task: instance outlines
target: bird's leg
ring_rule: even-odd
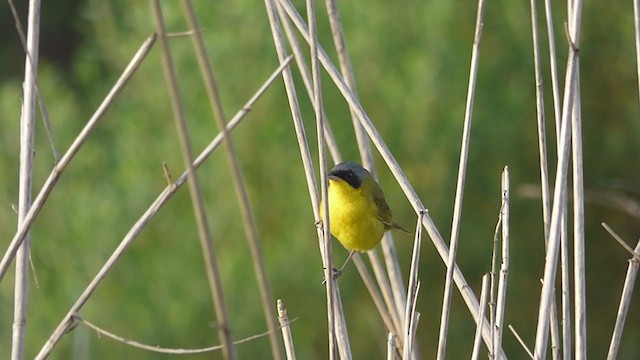
[[[334,280],[338,278],[342,275],[343,271],[343,270],[349,262],[354,254],[355,254],[356,250],[351,250],[347,258],[343,264],[339,269],[333,269],[333,276]]]
[[[340,274],[338,275],[339,277],[345,267],[351,259],[354,254],[357,251],[355,250],[351,250],[347,258],[343,264],[340,268],[340,269],[335,272],[337,272]]]

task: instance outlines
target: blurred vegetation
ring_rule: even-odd
[[[166,184],[160,164],[166,162],[175,178],[183,170],[157,48],[153,50],[65,173],[32,229],[32,255],[39,286],[31,281],[26,357],[32,358],[128,230]],[[340,3],[347,44],[355,69],[362,103],[425,203],[444,237],[449,236],[476,8],[476,3],[430,1]],[[506,318],[529,344],[533,343],[544,251],[540,201],[516,196],[519,185],[539,183],[535,101],[529,5],[525,2],[489,1],[485,15],[458,263],[477,294],[482,274],[489,270],[493,233],[500,205],[499,178],[502,166],[510,165],[512,190],[511,263]],[[298,359],[327,358],[325,300],[321,265],[311,210],[284,91],[280,81],[261,100],[233,134],[258,223],[274,297],[284,299],[292,324]],[[83,309],[81,316],[124,337],[167,347],[203,347],[217,343],[212,307],[188,194],[184,188],[149,224]],[[43,3],[39,79],[59,148],[67,149],[144,39],[155,29],[148,2],[69,0]],[[624,192],[632,202],[640,198],[640,119],[631,4],[585,2],[580,52],[585,187],[592,190]],[[219,2],[194,1],[229,117],[242,106],[277,65],[263,3],[258,1],[239,0]],[[224,155],[217,151],[199,171],[222,275],[234,338],[239,339],[266,330],[250,259]],[[600,226],[605,221],[632,245],[639,237],[638,217],[586,201],[589,354],[603,359],[608,347],[629,256]],[[0,5],[2,53],[0,60],[0,240],[4,250],[16,229],[16,218],[10,205],[17,203],[18,135],[24,55],[7,4]],[[385,330],[353,266],[339,279],[355,358],[380,358],[386,339]],[[199,152],[217,133],[188,37],[170,39],[195,151]],[[422,290],[418,307],[422,315],[418,336],[425,359],[435,355],[445,268],[429,242],[422,255]],[[98,336],[80,325],[56,347],[53,359],[110,358],[167,359],[172,357],[140,351]],[[347,108],[334,86],[324,79],[325,106],[345,159],[359,159]],[[451,359],[469,357],[475,327],[458,293],[453,298],[448,354]],[[398,220],[409,227],[416,217],[383,163],[377,157],[382,185]],[[637,296],[631,306],[620,353],[621,360],[640,357],[640,302]],[[13,298],[12,273],[0,284],[0,348],[9,349]],[[37,192],[52,167],[53,159],[39,120],[34,188]],[[560,71],[563,80],[566,52],[564,28],[566,5],[557,3],[554,9]],[[240,358],[271,358],[266,337],[237,347]],[[177,2],[164,1],[168,29],[178,32],[188,28]],[[404,272],[408,270],[412,243],[399,235],[396,244]],[[550,86],[545,87],[548,144],[555,144]],[[527,357],[510,334],[504,334],[505,347],[513,359]],[[320,39],[326,49],[332,49],[328,21],[320,12]],[[312,109],[306,99],[302,104],[308,130],[314,129]],[[545,86],[550,84],[547,49],[544,45]],[[219,354],[184,356],[189,359],[219,358]],[[337,263],[346,255],[335,242]],[[555,173],[554,151],[550,145],[551,173]],[[26,3],[20,3],[23,25],[26,18]]]

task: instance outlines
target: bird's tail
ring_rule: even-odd
[[[387,230],[391,230],[393,229],[398,230],[409,235],[412,235],[412,232],[411,232],[399,224],[394,221],[392,221],[391,224],[387,225]]]

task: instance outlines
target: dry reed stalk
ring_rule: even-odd
[[[586,264],[585,260],[584,199],[583,167],[581,116],[580,78],[578,77],[575,83],[574,98],[571,111],[572,140],[573,188],[573,216],[574,272],[574,296],[575,302],[574,306],[575,344],[575,360],[581,360],[587,359],[587,335],[586,312],[586,287],[585,270]],[[576,0],[568,0],[569,28],[576,20]],[[579,58],[576,58],[576,71],[579,75],[580,64]],[[565,350],[565,359],[570,359],[570,355]],[[566,263],[568,268],[569,262],[567,258]],[[565,275],[563,271],[563,281]]]
[[[551,0],[544,0],[545,16],[545,22],[547,30],[547,37],[549,49],[550,72],[551,78],[551,83],[553,102],[556,137],[559,140],[560,129],[562,113],[561,112],[561,96],[560,92],[557,65],[557,58],[553,20],[553,16],[551,4]]]
[[[544,107],[544,94],[543,79],[540,56],[540,47],[538,18],[536,4],[536,0],[530,0],[532,32],[533,55],[534,61],[534,71],[536,94],[536,115],[538,134],[538,147],[539,153],[542,202],[543,218],[543,223],[545,250],[548,244],[551,207],[549,184],[548,159],[547,154],[546,123],[546,117]],[[554,360],[559,359],[560,353],[560,334],[558,323],[557,307],[555,299],[551,302],[550,315],[550,324],[552,347],[552,356]],[[557,76],[555,56],[555,42],[553,39],[553,26],[551,22],[549,30],[550,34],[548,39],[550,43],[549,47],[553,49],[554,57],[552,63],[552,78]],[[560,109],[556,101],[557,92],[557,83],[552,81],[554,100],[553,104],[555,108]],[[555,118],[557,122],[556,125],[559,125],[559,114]],[[551,13],[548,13],[548,19]]]
[[[574,249],[574,258],[573,262],[574,266],[574,295],[575,303],[574,307],[575,331],[575,360],[583,360],[587,359],[587,329],[586,298],[586,280],[585,276],[586,266],[585,247],[584,202],[583,165],[581,114],[579,85],[580,81],[577,78],[574,96],[572,116],[572,136],[573,172],[572,176],[573,182],[573,227],[574,235],[573,239]],[[579,67],[579,61],[577,65]]]
[[[496,332],[496,337],[493,346],[492,354],[498,354],[502,345],[503,331],[503,327],[505,315],[507,283],[509,268],[509,235],[510,213],[510,196],[509,173],[508,167],[506,165],[502,173],[501,188],[502,201],[500,218],[501,228],[501,244],[502,248],[501,255],[502,262],[501,263],[499,278],[495,321],[494,325]]]
[[[562,348],[555,351],[552,347],[552,355],[554,355],[562,350],[563,360],[572,360],[573,341],[571,308],[572,304],[571,300],[570,263],[570,250],[568,240],[569,239],[567,222],[568,216],[568,209],[566,205],[562,208],[560,231],[560,251],[561,273],[561,299],[562,315],[561,319],[562,327]],[[554,294],[552,298],[552,304],[556,303],[555,288],[553,289]],[[567,191],[564,196],[570,196]],[[554,305],[551,305],[551,309],[553,309]],[[552,340],[554,339],[552,334]]]
[[[601,225],[619,244],[637,260],[640,261],[640,254],[632,249],[622,238],[605,223],[601,223]]]
[[[249,249],[260,294],[262,308],[269,333],[269,338],[273,359],[280,360],[283,356],[277,329],[273,299],[264,262],[264,258],[257,227],[252,210],[244,179],[239,166],[235,149],[233,142],[226,129],[227,120],[224,112],[220,94],[209,57],[204,44],[202,33],[198,31],[199,26],[191,0],[182,0],[181,4],[190,28],[193,33],[191,37],[202,77],[204,81],[212,112],[217,123],[219,131],[223,133],[224,137],[225,153],[227,157],[227,162],[237,196]]]
[[[549,241],[545,262],[544,277],[540,303],[536,333],[536,340],[534,352],[536,359],[543,360],[546,356],[549,325],[549,308],[554,294],[553,287],[556,271],[560,238],[561,221],[563,210],[566,205],[566,184],[571,136],[569,124],[569,118],[574,97],[575,85],[579,75],[575,68],[577,64],[580,22],[582,5],[581,1],[576,2],[575,20],[571,23],[569,36],[570,40],[570,48],[566,74],[562,118],[562,123],[560,136],[559,159],[557,167],[554,191],[552,216]]]
[[[522,338],[520,336],[512,325],[509,325],[508,327],[514,336],[522,347],[527,353],[532,360],[534,359],[533,353],[531,351],[526,345]]]
[[[402,358],[406,360],[410,359],[414,341],[413,342],[414,327],[413,322],[417,300],[417,296],[419,287],[418,273],[419,269],[420,256],[422,239],[422,218],[425,212],[421,212],[416,224],[416,229],[412,253],[411,264],[407,289],[408,289],[406,307],[404,312],[403,329],[403,337],[404,345],[403,347]]]
[[[445,358],[452,290],[453,273],[458,244],[465,184],[469,147],[471,132],[471,126],[475,96],[475,89],[479,59],[480,42],[482,33],[484,8],[486,0],[478,0],[477,13],[472,49],[471,61],[464,120],[463,127],[463,131],[454,204],[451,234],[448,257],[446,262],[447,268],[444,291],[439,332],[437,356],[437,360],[444,360]]]
[[[355,109],[358,118],[389,168],[417,214],[425,208],[398,164],[364,110],[351,93],[337,70],[323,49],[319,46],[319,59],[330,77],[347,102]],[[454,280],[475,322],[483,320],[478,318],[478,310],[479,306],[475,296],[469,287],[457,265],[454,270]],[[429,234],[440,256],[444,260],[448,258],[448,249],[427,211],[424,215],[423,225]],[[293,5],[286,0],[278,0],[287,14],[291,18],[303,37],[308,41],[308,33],[304,22]],[[483,338],[487,344],[490,340],[490,331],[489,324],[485,322],[483,329]]]
[[[555,360],[559,359],[562,350],[563,360],[571,360],[572,339],[571,296],[570,271],[567,220],[567,209],[565,206],[562,210],[560,232],[561,268],[562,330],[562,346],[560,346],[558,326],[558,319],[556,302],[554,297],[550,311],[550,323],[552,346],[552,358]],[[556,144],[558,154],[560,150],[560,134],[562,115],[557,65],[557,58],[554,33],[552,10],[550,0],[545,0],[545,12],[548,40],[551,79],[556,137]],[[549,237],[545,235],[545,246],[547,245]]]
[[[562,293],[563,307],[562,305],[563,318],[562,325],[563,329],[562,348],[560,346],[560,332],[558,328],[558,313],[555,298],[552,303],[550,313],[550,323],[552,346],[552,358],[556,360],[560,358],[560,353],[562,349],[571,349],[571,328],[569,282],[568,250],[562,250],[568,248],[567,243],[566,208],[562,216],[561,235]],[[561,105],[557,65],[557,58],[555,40],[551,2],[550,0],[544,0],[545,20],[547,31],[547,37],[549,49],[549,56],[553,105],[553,110],[556,138],[556,145],[559,149],[560,141]],[[547,246],[549,237],[548,230],[545,234],[545,246]],[[570,360],[570,351],[565,352],[565,360]]]
[[[396,349],[397,349],[396,344],[396,336],[394,333],[390,332],[388,333],[387,348],[387,354],[386,359],[389,360],[393,360],[395,359]]]
[[[634,252],[634,256],[630,259],[624,283],[623,289],[617,314],[614,329],[607,356],[607,360],[613,360],[617,359],[619,348],[628,311],[631,301],[636,278],[638,270],[640,267],[640,262],[638,259],[638,254],[640,254],[640,241],[639,239]]]
[[[34,149],[36,89],[35,85],[39,56],[38,52],[41,2],[37,0],[31,0],[29,4],[28,19],[28,31],[25,51],[26,51],[25,69],[23,87],[23,100],[20,118],[19,192],[18,197],[18,226],[22,224],[31,204]],[[16,261],[14,291],[14,306],[11,355],[12,360],[22,360],[24,356],[24,349],[26,338],[26,330],[28,306],[30,242],[30,234],[27,233],[22,244],[18,249],[16,255]]]
[[[87,302],[100,284],[115,265],[115,264],[152,218],[160,209],[181,187],[187,180],[188,172],[184,171],[174,183],[169,183],[130,229],[117,247],[96,275],[75,302],[44,345],[36,359],[46,359],[53,348],[69,330],[74,322],[74,318]],[[252,107],[291,62],[292,58],[288,57],[274,72],[227,125],[228,131],[233,130],[250,111]],[[223,142],[223,134],[219,133],[193,162],[194,169],[198,169],[212,153]]]
[[[315,115],[317,135],[318,158],[320,181],[321,206],[323,207],[320,211],[325,214],[329,214],[328,194],[328,183],[326,167],[324,130],[325,124],[325,119],[323,113],[322,89],[320,75],[320,68],[318,64],[317,48],[318,44],[317,35],[317,28],[315,6],[315,0],[306,0],[307,16],[307,23],[309,24],[310,50],[311,71],[313,95],[312,99]],[[327,302],[327,308],[328,328],[335,331],[328,331],[329,339],[329,359],[335,359],[335,341],[334,336],[340,331],[336,323],[334,301],[334,288],[338,288],[333,275],[333,267],[328,260],[324,264],[324,272]],[[325,251],[326,259],[333,259],[333,254],[330,230],[330,216],[327,215],[322,222],[322,244]],[[339,356],[343,359],[351,359],[350,351],[341,350]]]
[[[496,290],[497,283],[496,279],[498,271],[498,247],[499,241],[498,232],[499,232],[502,220],[502,207],[505,204],[502,202],[494,232],[492,251],[490,277],[489,302],[488,306],[490,312],[489,317],[491,333],[491,343],[488,347],[488,358],[491,360],[495,360],[494,348],[496,333],[496,307],[497,301],[495,297],[497,293]]]
[[[479,317],[484,318],[485,316],[485,312],[486,308],[489,289],[489,274],[485,274],[482,278],[482,283],[480,301]],[[473,360],[477,360],[479,356],[481,341],[481,323],[477,323],[472,354],[471,359]]]
[[[89,120],[80,133],[73,141],[69,148],[51,171],[45,182],[32,204],[11,241],[0,263],[0,282],[1,282],[16,254],[17,249],[22,243],[26,235],[59,179],[61,175],[95,128],[115,99],[137,69],[150,50],[156,39],[155,33],[145,40],[123,72],[120,77],[104,99],[96,111]]]
[[[221,281],[214,244],[212,239],[199,181],[193,166],[193,157],[186,120],[186,116],[183,105],[168,41],[161,6],[159,0],[153,0],[152,4],[162,51],[163,68],[178,138],[180,143],[181,151],[184,165],[187,169],[188,173],[187,181],[194,213],[208,281],[213,303],[213,309],[217,318],[216,325],[219,340],[223,346],[222,352],[225,359],[233,359],[237,357],[233,343],[228,315],[224,299],[224,292]]]
[[[287,360],[295,360],[296,358],[294,346],[292,336],[290,324],[285,307],[281,299],[277,299],[277,305],[278,319],[280,324],[285,351]]]
[[[540,166],[541,186],[543,218],[545,242],[548,238],[550,210],[549,182],[547,152],[546,129],[545,121],[546,121],[544,106],[544,95],[543,78],[540,61],[540,49],[538,23],[536,4],[536,0],[530,0],[531,17],[534,69],[536,96],[536,115],[538,134],[538,145]]]
[[[406,337],[406,345],[402,348],[407,350],[408,352],[405,359],[411,359],[417,357],[416,351],[417,343],[415,339],[417,333],[417,329],[419,322],[421,313],[416,311],[417,303],[417,299],[419,292],[421,283],[419,280],[416,285],[415,291],[415,295],[413,299],[406,301],[412,303],[411,314],[411,318],[409,322],[409,329],[408,333]]]

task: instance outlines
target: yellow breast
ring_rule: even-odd
[[[370,185],[365,183],[360,188],[355,189],[343,181],[330,180],[329,193],[328,191],[331,234],[338,239],[343,246],[349,250],[367,251],[372,249],[380,243],[384,230],[384,226],[378,217],[378,210],[369,187]]]

